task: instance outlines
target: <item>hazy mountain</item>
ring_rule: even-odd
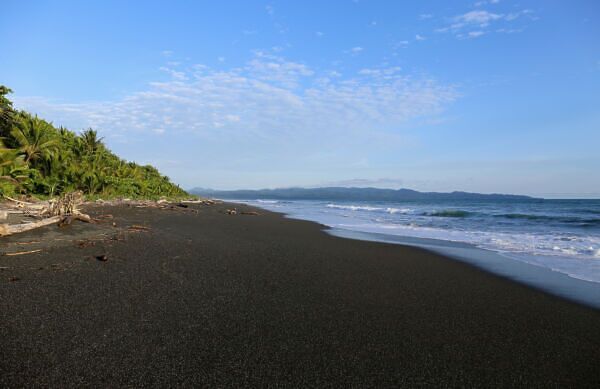
[[[454,191],[449,193],[431,192],[421,192],[409,189],[352,188],[344,187],[323,187],[321,188],[292,188],[249,190],[233,190],[227,191],[198,188],[190,189],[191,193],[204,196],[226,199],[265,199],[288,200],[352,200],[357,201],[362,200],[385,201],[430,200],[534,200],[530,196],[498,194],[484,194]]]

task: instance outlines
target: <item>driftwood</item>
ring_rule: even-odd
[[[128,230],[133,231],[150,231],[151,229],[150,227],[139,225],[132,225],[128,227]]]
[[[6,253],[3,255],[8,256],[14,256],[30,254],[31,254],[43,251],[40,249],[35,249],[37,250],[24,251],[18,252]]]
[[[74,219],[90,223],[92,220],[90,216],[80,212],[77,206],[83,202],[83,195],[81,191],[66,194],[56,199],[37,203],[32,203],[19,200],[4,196],[7,199],[15,203],[15,208],[25,215],[37,217],[42,219],[35,222],[12,225],[5,223],[0,225],[0,236],[10,235],[27,231],[52,224],[59,223],[59,227],[71,224]]]
[[[0,224],[0,235],[4,236],[27,231],[41,227],[57,223],[61,221],[63,217],[61,216],[54,216],[52,217],[43,219],[36,222],[26,223],[13,225],[5,224]]]

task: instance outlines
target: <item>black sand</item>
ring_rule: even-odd
[[[222,214],[227,205],[200,208],[199,214],[125,207],[97,209],[92,212],[114,214],[117,225],[144,224],[153,228],[149,231],[121,233],[120,238],[78,247],[76,240],[97,226],[73,225],[70,236],[52,230],[32,232],[5,242],[62,236],[69,238],[36,254],[0,258],[0,386],[22,387],[129,386],[377,386],[381,387],[426,385],[455,386],[600,386],[600,312],[562,300],[500,278],[455,261],[419,249],[387,244],[347,240],[326,235],[316,223],[286,220],[279,215],[262,211],[260,216]],[[94,259],[105,254],[108,261]]]

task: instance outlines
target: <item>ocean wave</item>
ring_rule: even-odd
[[[400,208],[386,207],[388,208],[370,206],[364,205],[342,205],[330,203],[325,206],[329,208],[348,210],[355,211],[383,212],[394,214],[399,213],[403,214],[411,212],[411,208]]]
[[[276,204],[280,202],[277,200],[262,200],[258,199],[260,200],[254,200],[258,203],[269,204]]]
[[[287,208],[292,216],[316,221],[329,226],[350,230],[415,238],[435,239],[470,244],[483,249],[492,250],[515,259],[552,269],[579,278],[600,282],[600,235],[597,231],[600,226],[600,218],[590,212],[582,212],[583,209],[595,209],[591,207],[571,208],[564,206],[533,207],[521,204],[512,205],[494,204],[490,206],[477,203],[471,204],[390,203],[370,202],[336,202],[332,201],[298,202],[291,201],[292,207],[288,207],[283,200],[276,204],[259,204],[269,209],[277,207]]]
[[[462,218],[471,216],[475,213],[462,210],[440,210],[442,211],[438,211],[428,212],[423,214],[424,216],[441,217],[447,217]]]
[[[402,214],[407,214],[411,212],[412,210],[409,208],[395,208],[390,207],[386,208],[386,212],[387,212],[391,214],[399,213]]]
[[[561,216],[541,215],[531,214],[511,213],[506,214],[497,214],[493,216],[497,217],[511,219],[518,219],[534,221],[554,221],[564,223],[568,223],[577,224],[583,227],[588,227],[600,225],[600,219],[596,218],[584,218],[573,216]]]
[[[348,205],[328,204],[327,203],[327,207],[330,208],[349,210],[355,211],[359,210],[368,211],[372,211],[383,210],[383,208],[377,207],[366,206]]]

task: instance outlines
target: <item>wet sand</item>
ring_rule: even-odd
[[[224,214],[233,205],[200,206],[197,213],[122,206],[90,208],[90,214],[113,214],[110,224],[95,225],[75,224],[62,231],[52,227],[2,239],[0,249],[3,253],[33,247],[43,251],[19,256],[0,256],[0,386],[223,386],[342,386],[379,387],[428,385],[445,386],[600,386],[600,311],[578,305],[489,274],[468,265],[416,248],[338,238],[324,233],[318,224],[285,219],[280,215],[260,210],[260,216]],[[133,224],[149,226],[150,230],[127,230]],[[253,208],[236,205],[239,210]]]

